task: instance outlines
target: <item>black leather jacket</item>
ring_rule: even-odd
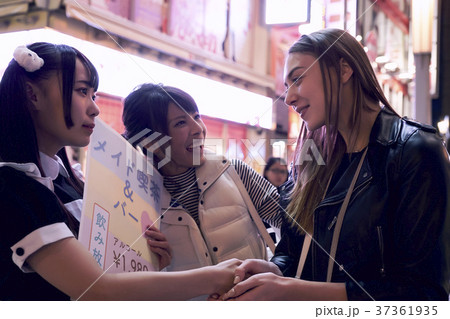
[[[381,110],[372,130],[367,154],[352,195],[341,230],[336,256],[336,260],[341,266],[334,265],[332,282],[346,282],[348,300],[448,300],[450,279],[450,167],[448,154],[435,129],[406,119],[402,119],[386,110]],[[337,215],[357,166],[355,160],[314,211],[314,236],[302,276],[305,280],[326,281],[328,258],[334,227],[333,220]],[[283,228],[283,236],[271,261],[278,265],[285,276],[295,276],[304,236],[297,234],[287,222]],[[285,186],[288,191],[294,185],[291,179]],[[286,205],[286,195],[282,200]]]

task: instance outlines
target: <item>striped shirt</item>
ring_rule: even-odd
[[[276,188],[271,184],[262,176],[241,160],[233,159],[231,162],[242,181],[258,213],[264,221],[276,227],[281,227],[282,217],[280,212],[279,199],[279,195]],[[191,216],[199,224],[198,212],[199,194],[199,190],[195,173],[195,168],[190,168],[189,170],[181,174],[174,176],[164,176],[164,185],[171,196],[171,207],[176,207],[181,205]]]

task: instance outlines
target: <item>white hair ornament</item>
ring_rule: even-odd
[[[13,56],[17,63],[22,67],[28,72],[33,72],[39,70],[44,64],[44,60],[38,56],[35,52],[29,49],[25,46],[18,46],[15,50],[13,54]]]

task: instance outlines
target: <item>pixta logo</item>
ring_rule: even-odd
[[[209,160],[222,159],[222,155],[230,159],[239,159],[252,162],[262,166],[266,165],[266,146],[269,144],[275,148],[275,140],[259,139],[252,141],[248,139],[234,139],[211,138],[207,139],[193,139],[192,164],[196,166],[200,165],[202,156]],[[170,137],[158,132],[153,132],[149,129],[145,129],[130,138],[126,154],[127,161],[135,162],[133,155],[133,146],[144,155],[147,154],[147,160],[141,165],[140,169],[152,175],[155,168],[159,169],[171,161],[171,154]],[[319,165],[326,165],[317,146],[312,139],[305,141],[297,159],[295,165],[301,165],[305,162],[315,161]],[[295,142],[289,139],[284,140],[276,139],[277,143],[284,141],[285,145],[291,145],[295,147]],[[153,161],[153,154],[157,154],[160,160],[155,167]],[[208,150],[203,152],[202,146]],[[288,162],[286,153],[284,160]],[[243,151],[245,149],[245,156]]]
[[[133,153],[133,144],[140,154],[147,155],[147,161],[137,163],[142,163],[140,169],[150,175],[153,175],[153,170],[155,166],[153,162],[153,154],[157,152],[160,157],[164,154],[163,158],[158,162],[157,169],[159,169],[171,161],[171,146],[169,145],[165,148],[161,147],[171,141],[171,137],[163,135],[162,133],[157,132],[153,132],[147,128],[128,139],[129,144],[126,150],[126,161],[129,162],[129,161],[134,162]],[[143,151],[145,148],[145,154]]]
[[[294,164],[299,165],[303,165],[305,161],[306,162],[312,161],[316,161],[318,165],[325,165],[325,163],[316,144],[315,143],[312,139],[306,139],[301,149],[300,154],[296,163]],[[313,155],[314,159],[312,157]]]

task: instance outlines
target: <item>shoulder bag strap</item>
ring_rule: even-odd
[[[302,248],[298,266],[295,278],[300,279],[304,266],[306,259],[310,246],[311,241],[313,234],[305,233],[305,236]]]
[[[305,236],[302,248],[296,275],[295,278],[300,279],[309,250],[311,242],[313,235],[313,231],[310,233],[305,232]],[[331,181],[332,176],[331,175],[327,183],[322,200],[324,199]]]
[[[329,258],[327,273],[327,282],[331,281],[332,272],[336,254],[338,241],[343,221],[344,216],[348,206],[350,198],[352,193],[361,169],[368,148],[367,147],[361,158],[356,171],[339,212],[336,223],[335,228],[333,235],[331,248]],[[313,235],[312,233],[310,234],[306,233],[296,274],[295,278],[300,278],[302,273]],[[328,188],[331,181],[331,176],[326,187],[324,194],[324,198],[326,194]]]
[[[337,249],[340,233],[343,221],[350,199],[352,193],[358,177],[365,157],[367,153],[368,148],[367,147],[361,158],[353,178],[340,210],[337,219],[333,235],[331,247],[330,251],[328,267],[327,272],[327,282],[331,281],[333,269],[333,265],[335,261],[335,257]]]

